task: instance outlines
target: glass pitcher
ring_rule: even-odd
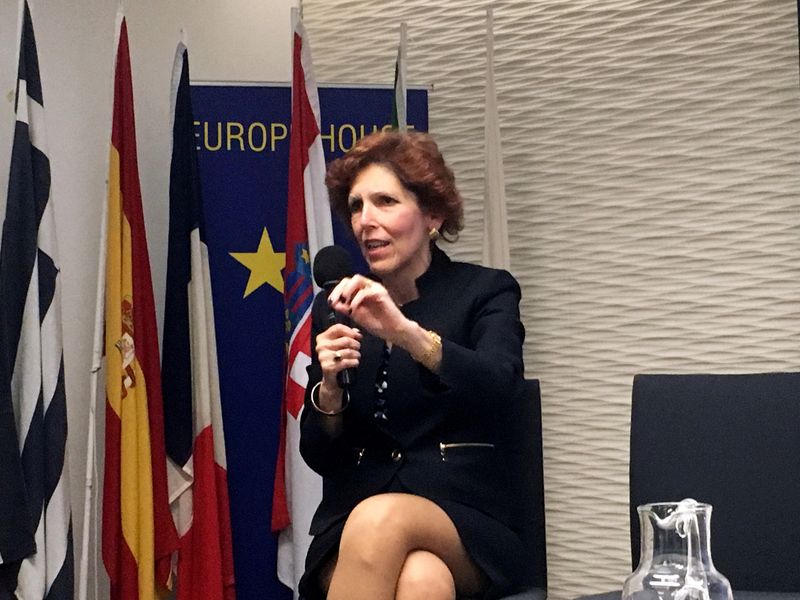
[[[679,502],[645,504],[637,508],[640,522],[641,542],[640,560],[637,569],[625,580],[621,600],[733,600],[731,587],[726,577],[718,572],[713,565],[710,548],[710,527],[711,505],[687,499]]]

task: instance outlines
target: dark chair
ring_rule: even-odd
[[[511,440],[521,440],[518,446],[517,475],[518,488],[512,491],[517,498],[523,520],[522,528],[523,538],[529,558],[529,568],[526,591],[501,599],[505,600],[542,600],[546,599],[547,580],[544,498],[540,388],[538,380],[525,380],[517,393],[521,395],[510,406],[511,411],[507,421],[513,429],[508,432]]]
[[[639,564],[639,525],[635,507],[648,502],[678,500],[689,497],[712,505],[711,532],[711,550],[715,565],[730,581],[733,589],[766,592],[800,592],[800,373],[765,373],[734,375],[639,375],[634,378],[630,446],[630,491],[632,563]]]
[[[800,600],[800,372],[730,375],[636,375],[633,385],[630,445],[630,530],[633,568],[638,564],[640,540],[637,506],[655,501],[676,501],[689,497],[712,505],[711,550],[716,568],[730,580],[736,600]],[[583,597],[595,600],[619,600],[619,592]]]

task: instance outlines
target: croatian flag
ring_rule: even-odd
[[[311,539],[308,533],[311,519],[321,497],[321,479],[307,467],[299,453],[300,419],[307,379],[306,368],[311,360],[311,308],[315,292],[311,272],[312,257],[321,248],[333,243],[331,215],[324,179],[326,170],[321,137],[319,101],[311,61],[311,51],[306,33],[297,9],[293,9],[293,72],[286,244],[286,265],[284,273],[284,298],[286,313],[287,348],[284,395],[282,405],[282,428],[273,502],[272,529],[280,532],[278,555],[278,578],[293,589],[297,598],[297,585],[304,569],[305,556]]]

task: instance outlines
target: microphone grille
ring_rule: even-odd
[[[314,280],[319,287],[324,288],[333,285],[345,277],[351,276],[354,272],[351,258],[348,252],[340,246],[335,245],[331,245],[323,248],[318,251],[314,259],[313,266],[313,274]]]

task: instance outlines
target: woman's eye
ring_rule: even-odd
[[[386,195],[384,195],[379,197],[378,201],[382,204],[387,205],[395,204],[397,201],[394,197]]]
[[[355,198],[349,200],[348,205],[349,211],[351,214],[356,213],[360,211],[362,207],[362,200]]]

